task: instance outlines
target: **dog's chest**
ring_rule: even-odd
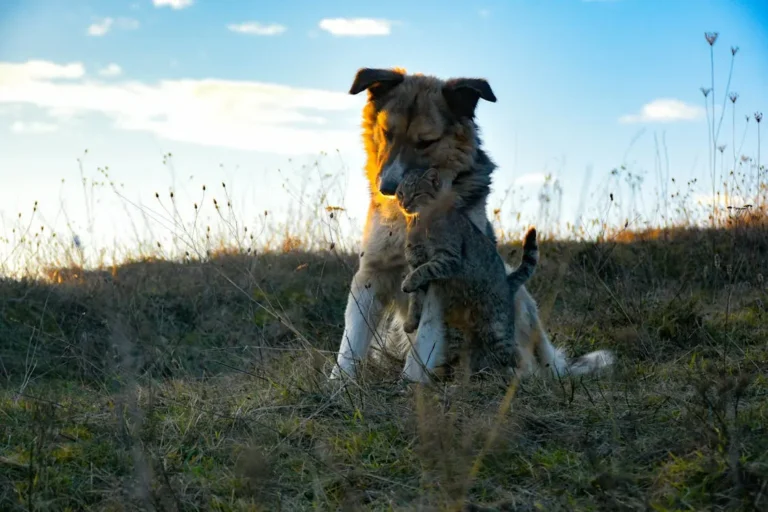
[[[364,242],[362,255],[360,261],[362,266],[370,269],[385,270],[403,269],[406,265],[405,254],[406,232],[405,218],[387,219],[380,215],[374,215],[369,219],[368,234]]]

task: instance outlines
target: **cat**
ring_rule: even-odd
[[[517,291],[533,274],[538,264],[538,248],[535,228],[530,228],[524,238],[522,264],[507,277],[504,263],[493,242],[456,208],[456,195],[449,189],[443,189],[439,173],[436,169],[408,173],[398,187],[396,197],[400,207],[406,215],[407,227],[405,255],[410,271],[401,284],[402,291],[408,294],[408,310],[403,327],[406,333],[413,333],[418,326],[427,286],[437,287],[437,295],[442,305],[446,326],[458,329],[469,343],[462,347],[447,346],[449,356],[469,349],[471,372],[477,372],[489,365],[510,374],[517,369],[517,346],[515,336],[514,298]]]

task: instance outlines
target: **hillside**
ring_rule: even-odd
[[[498,415],[506,390],[493,382],[477,381],[464,388],[445,383],[403,395],[395,392],[395,369],[369,367],[361,384],[339,392],[324,381],[341,337],[346,295],[357,257],[333,251],[219,255],[206,262],[137,261],[101,271],[60,270],[48,281],[0,280],[0,510],[134,510],[138,507],[159,510],[425,510],[457,505],[467,510],[749,510],[768,507],[768,231],[762,226],[740,226],[727,230],[677,230],[624,236],[598,243],[544,241],[540,266],[529,284],[554,341],[574,356],[596,348],[612,348],[620,360],[614,372],[601,377],[555,382],[525,381],[515,391],[509,409]],[[519,244],[503,248],[510,264],[519,261]]]

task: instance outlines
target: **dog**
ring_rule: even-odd
[[[438,168],[441,183],[455,193],[457,208],[496,245],[497,241],[486,211],[492,176],[496,166],[483,149],[475,119],[478,101],[496,102],[496,97],[489,83],[483,78],[455,78],[444,80],[429,75],[411,74],[400,68],[386,69],[360,68],[349,91],[352,96],[368,90],[368,99],[363,109],[362,136],[367,158],[365,169],[369,185],[370,201],[364,229],[358,269],[352,280],[345,312],[345,326],[335,364],[330,376],[332,380],[344,377],[355,379],[375,340],[375,350],[405,360],[402,375],[406,381],[429,382],[431,374],[445,361],[446,328],[439,300],[432,286],[427,289],[416,335],[406,334],[402,328],[408,307],[408,296],[399,287],[408,270],[405,254],[406,220],[393,195],[406,173],[429,168]],[[518,343],[530,349],[530,363],[551,370],[550,374],[585,374],[612,364],[613,356],[609,351],[595,351],[569,362],[561,351],[551,344],[540,321],[536,303],[522,285],[515,294],[515,327]],[[505,264],[507,275],[514,270]]]

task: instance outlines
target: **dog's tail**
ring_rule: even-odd
[[[559,377],[578,376],[596,373],[603,369],[612,365],[615,361],[615,357],[611,351],[607,350],[597,350],[569,360],[561,348],[554,346],[547,338],[543,338],[538,346],[537,357],[540,365],[550,370],[550,376],[556,379]]]
[[[516,336],[519,346],[530,347],[528,352],[535,360],[535,366],[551,378],[586,375],[599,372],[615,363],[615,357],[612,351],[606,350],[594,351],[570,360],[562,349],[553,345],[543,327],[535,302],[525,287],[520,287],[515,294],[515,307],[516,311],[515,326]],[[507,267],[509,272],[511,268]]]
[[[536,229],[532,227],[526,232],[524,239],[521,265],[506,277],[509,286],[513,293],[514,293],[532,277],[538,264],[539,258]]]

